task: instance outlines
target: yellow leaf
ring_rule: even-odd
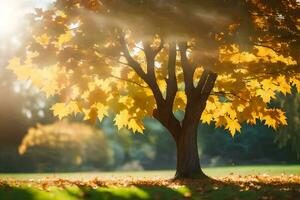
[[[204,123],[210,124],[213,118],[213,115],[210,113],[204,111],[201,116],[201,120],[203,124]]]
[[[223,116],[219,116],[216,120],[215,126],[217,127],[221,127],[226,125],[227,123],[227,121],[225,117]]]
[[[255,89],[260,88],[261,85],[260,84],[257,80],[251,80],[247,83],[247,87],[248,85],[251,89]]]
[[[21,64],[21,62],[20,58],[16,57],[9,61],[9,63],[7,67],[8,69],[13,71],[15,73],[19,80],[28,80],[31,76],[33,73],[32,68],[26,65],[25,66]]]
[[[45,91],[46,96],[47,98],[55,95],[58,88],[57,84],[53,83],[51,84],[47,84],[42,87],[42,90]]]
[[[285,125],[283,126],[288,125],[287,120],[287,118],[285,112],[281,111],[283,110],[277,109],[278,114],[279,113],[278,117],[279,121],[281,124],[281,125]]]
[[[134,133],[137,132],[142,133],[144,129],[143,125],[138,123],[135,119],[131,119],[128,124],[128,126]]]
[[[245,105],[241,104],[240,103],[237,107],[237,111],[239,112],[243,112],[245,108]]]
[[[34,38],[37,43],[43,46],[45,46],[49,45],[50,41],[50,37],[45,33],[40,36],[36,37],[34,37]]]
[[[118,131],[119,130],[124,127],[128,126],[129,122],[130,116],[127,110],[123,110],[118,114],[117,114],[114,120],[115,121],[115,125],[118,127]]]
[[[273,90],[273,91],[277,89],[278,86],[275,85],[274,83],[275,83],[273,79],[266,79],[261,82],[262,86],[263,89],[266,90]]]
[[[73,32],[69,31],[65,33],[60,35],[58,38],[58,40],[56,44],[56,46],[60,48],[61,47],[66,43],[70,41],[71,41],[72,37],[72,33]]]
[[[70,110],[68,108],[65,103],[57,103],[55,104],[49,109],[53,111],[54,116],[56,116],[60,119],[61,119],[69,115],[70,114]]]
[[[98,113],[96,112],[98,111],[96,107],[91,107],[90,109],[86,110],[85,119],[86,120],[88,120],[93,123],[96,123]]]
[[[267,103],[271,101],[271,98],[275,98],[275,93],[274,91],[269,89],[268,90],[264,90],[261,89],[257,90],[257,95],[261,97],[265,103]]]
[[[207,101],[206,108],[204,108],[208,111],[212,111],[216,109],[216,107],[215,103],[211,102],[212,101]]]
[[[119,98],[119,102],[123,104],[128,108],[132,108],[130,107],[134,106],[134,99],[132,97],[128,96],[123,96]]]
[[[278,82],[279,86],[279,88],[278,88],[280,92],[282,92],[284,95],[292,93],[291,92],[291,88],[290,84],[289,84],[284,76],[279,76],[276,81]]]
[[[16,57],[13,58],[9,60],[9,64],[8,64],[7,68],[11,70],[15,68],[16,67],[20,66],[21,64],[20,58]]]
[[[53,111],[54,116],[56,116],[60,119],[61,119],[73,113],[74,114],[78,114],[76,113],[82,112],[80,108],[77,103],[78,102],[72,101],[68,103],[57,103],[53,105],[53,106],[49,109]]]
[[[240,132],[241,126],[238,121],[237,119],[233,119],[227,118],[227,123],[226,130],[227,128],[230,132],[233,137],[237,131]]]
[[[227,107],[227,112],[229,116],[231,119],[235,119],[237,116],[237,115],[236,111],[231,108],[232,107]]]
[[[68,103],[68,107],[70,111],[71,112],[75,114],[75,115],[81,112],[82,111],[77,102],[75,101],[71,101]]]
[[[276,120],[274,119],[269,115],[266,116],[265,117],[264,115],[263,120],[265,120],[265,125],[266,125],[275,129],[276,129],[277,125],[276,127]]]
[[[102,121],[104,117],[108,115],[108,110],[107,112],[108,107],[103,105],[104,104],[98,103],[96,104],[97,112],[97,116],[100,122]]]
[[[296,87],[298,92],[300,93],[300,77],[299,79],[295,78],[292,78],[292,82]]]

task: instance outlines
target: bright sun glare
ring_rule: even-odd
[[[11,1],[0,0],[0,36],[7,36],[7,35],[12,33],[16,28],[18,24],[18,7],[15,0]]]

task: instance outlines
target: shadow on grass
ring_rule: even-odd
[[[170,187],[155,185],[143,185],[137,184],[126,187],[99,187],[95,189],[89,186],[67,186],[62,188],[54,187],[50,187],[46,190],[38,189],[34,187],[22,186],[21,187],[4,185],[0,186],[0,200],[105,200],[111,199],[116,200],[139,199],[159,199],[163,200],[168,199],[214,199],[218,200],[227,199],[245,199],[249,200],[264,199],[300,199],[300,184],[276,182],[269,183],[253,182],[228,182],[212,180],[201,181],[189,180],[179,181],[173,182],[177,185],[182,185],[182,187]]]
[[[7,185],[1,185],[0,188],[0,200],[23,200],[21,199],[29,200],[33,200],[35,198],[34,194],[33,194],[27,189],[23,188],[11,187]]]
[[[186,188],[182,188],[178,190],[171,189],[167,187],[150,186],[138,187],[134,186],[117,188],[107,188],[103,187],[95,189],[88,187],[67,187],[63,189],[55,188],[51,188],[47,191],[29,187],[18,187],[0,186],[0,200],[115,200],[144,199],[183,199],[184,197]]]
[[[203,199],[209,199],[216,200],[225,199],[223,200],[240,199],[254,200],[263,199],[288,199],[293,200],[300,199],[300,183],[285,183],[278,181],[268,183],[253,181],[249,181],[245,182],[239,181],[235,182],[231,181],[220,181],[211,179],[204,182],[202,181],[192,181],[188,180],[184,181],[180,181],[180,184],[185,185],[191,191],[192,197]]]
[[[120,188],[100,188],[96,189],[88,188],[80,188],[80,192],[76,191],[68,191],[71,196],[75,197],[75,199],[96,200],[101,199],[106,200],[111,199],[116,200],[139,199],[162,199],[160,200],[169,199],[183,199],[184,197],[184,193],[183,191],[179,191],[165,187],[160,187],[156,186],[150,187],[148,186],[142,187],[130,186],[132,187]]]

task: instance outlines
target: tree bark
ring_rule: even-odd
[[[208,178],[203,172],[200,165],[197,142],[197,130],[198,124],[193,124],[193,122],[186,127],[184,127],[180,130],[178,134],[178,138],[174,139],[176,140],[177,154],[177,161],[175,179],[194,178],[201,179]]]
[[[188,98],[184,118],[182,122],[181,128],[176,135],[175,139],[177,148],[177,166],[175,178],[178,179],[187,178],[191,178],[204,179],[208,178],[203,172],[201,168],[200,163],[198,152],[197,139],[197,134],[198,126],[200,122],[200,118],[205,108],[208,97],[214,85],[216,78],[216,74],[210,74],[209,72],[205,72],[202,76],[198,90],[198,92],[192,92]]]

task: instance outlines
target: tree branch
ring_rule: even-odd
[[[143,42],[145,55],[147,64],[147,72],[148,84],[152,90],[156,100],[157,104],[158,107],[163,106],[164,102],[163,96],[161,92],[157,83],[155,72],[155,57],[156,55],[151,47],[149,42]]]
[[[279,51],[274,48],[267,45],[266,45],[259,43],[254,43],[255,46],[258,46],[270,49],[277,53],[280,53],[280,51]]]
[[[205,69],[203,72],[203,74],[202,74],[200,79],[196,87],[196,94],[197,92],[196,96],[197,96],[201,95],[202,91],[209,76],[209,71]]]
[[[178,90],[176,75],[176,43],[174,42],[170,42],[169,45],[168,71],[167,87],[167,91],[166,98],[167,105],[170,105],[171,109],[172,109],[174,102],[175,97]]]
[[[143,88],[150,88],[147,86],[145,86],[141,84],[131,80],[127,79],[112,75],[110,75],[110,77],[124,81],[126,81],[126,82],[134,84]]]
[[[135,60],[134,60],[132,56],[131,56],[129,51],[125,40],[125,36],[123,32],[121,32],[119,37],[120,43],[122,49],[123,55],[126,59],[128,63],[129,66],[133,68],[136,73],[147,83],[147,76],[145,72],[143,70],[139,63]]]
[[[177,137],[176,132],[181,128],[180,123],[176,118],[173,113],[166,105],[166,103],[158,86],[156,79],[154,67],[155,59],[156,54],[163,48],[163,43],[159,48],[155,50],[152,49],[149,43],[145,43],[144,50],[147,62],[147,73],[144,72],[139,63],[132,58],[129,51],[126,43],[124,34],[121,31],[120,38],[120,42],[122,49],[123,54],[127,61],[129,66],[133,68],[138,75],[145,81],[152,91],[156,102],[157,108],[153,110],[153,116],[157,119],[170,131],[171,135],[175,138]]]
[[[208,76],[205,83],[202,88],[201,91],[201,101],[205,101],[205,103],[208,98],[214,86],[215,82],[217,78],[217,74],[212,72],[209,72]]]
[[[135,60],[133,58],[130,54],[129,50],[127,46],[124,33],[120,30],[119,39],[123,54],[127,61],[129,66],[133,68],[133,69],[147,84],[151,89],[155,98],[157,106],[159,107],[163,106],[164,100],[160,90],[157,84],[155,74],[154,74],[154,57],[150,54],[146,54],[147,64],[147,75],[144,71],[139,63]],[[149,72],[149,70],[153,72]],[[147,51],[146,48],[145,51]]]
[[[246,102],[250,102],[250,101],[245,99],[234,93],[230,92],[212,92],[211,95],[217,95],[218,96],[223,95],[224,96],[229,95],[234,96]]]
[[[163,104],[163,105],[154,110],[153,116],[161,122],[170,132],[174,138],[175,139],[179,138],[177,134],[181,127],[180,121],[176,118],[173,112],[173,106],[175,97],[178,89],[177,85],[176,74],[176,53],[177,55],[176,47],[176,43],[172,41],[169,45],[168,66],[168,73],[167,86],[166,99]]]
[[[164,45],[164,41],[161,37],[161,41],[159,46],[155,49],[154,50],[154,54],[155,56],[163,49]]]
[[[179,44],[179,50],[181,58],[181,60],[184,76],[185,88],[185,92],[188,98],[190,97],[192,93],[194,88],[193,83],[193,77],[195,69],[196,68],[189,63],[186,53],[187,51],[187,42],[182,42],[180,43]]]
[[[143,42],[144,50],[145,55],[147,63],[147,71],[148,77],[149,75],[152,79],[155,78],[155,73],[154,69],[155,65],[155,55],[153,49],[151,47],[149,42]]]

